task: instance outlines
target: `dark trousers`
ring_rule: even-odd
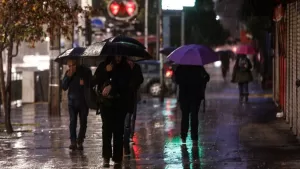
[[[70,121],[69,127],[70,133],[70,138],[72,143],[76,142],[76,139],[77,141],[82,143],[84,140],[86,132],[87,126],[87,118],[89,109],[87,105],[86,106],[85,101],[77,100],[69,100],[69,106],[68,104]],[[77,126],[77,119],[79,115],[80,127],[78,135],[78,139],[77,136],[76,132]]]
[[[134,113],[127,113],[125,120],[124,138],[124,145],[125,151],[129,151],[130,138],[132,139],[134,135],[135,129],[136,113],[136,111],[132,112]]]
[[[238,83],[239,88],[239,92],[240,96],[248,96],[249,95],[249,91],[248,82],[243,82],[245,83]]]
[[[135,125],[137,110],[137,96],[135,93],[133,101],[129,104],[133,104],[129,111],[126,115],[125,121],[124,136],[124,145],[125,151],[129,151],[130,138],[133,138],[135,130]]]
[[[193,101],[184,100],[180,101],[180,107],[182,112],[181,127],[181,138],[184,139],[186,138],[188,134],[189,124],[190,118],[191,120],[191,125],[190,123],[191,129],[191,136],[192,140],[198,140],[198,123],[199,125],[198,118],[198,113],[200,108],[201,100],[197,101]]]
[[[124,113],[124,109],[119,109],[123,106],[117,105],[112,106],[114,107],[107,108],[103,107],[101,111],[102,125],[102,138],[103,142],[102,147],[102,154],[103,158],[108,159],[112,158],[113,161],[118,162],[122,161],[123,157],[123,144],[124,124],[126,112],[126,110]],[[113,138],[113,148],[111,142]]]
[[[228,72],[229,68],[227,67],[223,67],[221,68],[222,72],[222,77],[225,78]]]

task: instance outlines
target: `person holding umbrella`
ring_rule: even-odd
[[[128,63],[126,58],[121,56],[107,56],[106,60],[99,65],[95,73],[94,78],[94,84],[98,85],[98,90],[100,94],[101,105],[100,106],[100,113],[102,120],[102,137],[103,141],[102,150],[102,156],[104,160],[103,167],[109,167],[110,157],[115,163],[115,165],[121,165],[123,157],[123,145],[124,123],[126,114],[128,110],[128,103],[127,99],[129,98],[129,88],[131,76],[131,69]],[[113,138],[113,148],[111,143]]]
[[[251,62],[249,58],[247,58],[247,55],[252,55],[256,53],[256,51],[253,46],[249,45],[239,45],[236,52],[237,54],[237,59],[233,68],[232,79],[231,81],[234,83],[238,83],[239,89],[239,101],[242,102],[248,102],[249,90],[249,82],[253,81],[252,68],[253,67]]]
[[[196,144],[198,140],[198,113],[200,109],[201,102],[205,97],[205,90],[207,82],[210,80],[210,77],[203,66],[203,65],[215,62],[215,61],[220,60],[218,56],[213,50],[208,47],[200,45],[184,45],[176,50],[168,56],[168,59],[175,62],[178,66],[175,72],[175,80],[179,87],[179,100],[180,108],[182,113],[181,128],[181,138],[184,145],[187,138],[189,127],[189,122],[191,118],[191,138],[194,144]]]
[[[144,80],[142,72],[140,65],[139,65],[128,59],[128,61],[127,61],[131,68],[132,72],[132,76],[131,76],[129,92],[128,105],[128,111],[126,117],[125,123],[124,140],[124,145],[125,155],[129,155],[130,153],[130,139],[131,141],[134,135],[135,123],[137,110],[138,94],[138,90],[140,86],[143,82]]]
[[[64,91],[68,90],[68,104],[70,120],[70,127],[69,125],[71,145],[68,147],[73,150],[77,149],[83,150],[83,144],[85,137],[87,126],[87,118],[89,110],[88,104],[88,98],[86,98],[88,90],[90,87],[92,79],[92,73],[90,69],[82,65],[79,65],[77,60],[73,59],[70,59],[66,62],[69,68],[66,72],[64,77],[62,81],[62,88]],[[80,122],[80,127],[78,137],[76,135],[77,121],[78,115]]]

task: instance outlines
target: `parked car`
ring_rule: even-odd
[[[155,60],[147,60],[145,61],[141,61],[137,62],[141,67],[144,78],[144,81],[140,89],[142,93],[146,93],[152,95],[150,96],[156,97],[160,95],[161,94],[160,75],[160,62]],[[165,85],[166,94],[169,95],[173,94],[176,90],[176,85],[173,80],[174,71],[172,65],[169,63],[167,61],[164,65]]]

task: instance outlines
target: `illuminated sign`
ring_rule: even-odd
[[[195,0],[162,0],[162,9],[165,10],[183,10],[183,7],[194,7],[195,3]],[[175,2],[176,1],[178,2]]]

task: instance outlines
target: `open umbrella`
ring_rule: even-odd
[[[97,42],[86,48],[86,49],[82,55],[81,55],[84,59],[85,60],[91,60],[94,62],[96,61],[97,63],[103,61],[108,57],[115,56],[124,56],[129,58],[134,61],[152,59],[151,55],[145,50],[134,44],[125,42]]]
[[[249,45],[240,45],[237,47],[236,54],[246,54],[244,55],[251,54],[255,54],[256,52],[255,48],[253,46]]]
[[[76,48],[72,48],[68,49],[59,55],[59,56],[53,61],[58,62],[62,64],[67,64],[67,60],[70,59],[80,59],[82,54],[83,54],[86,48],[82,47],[74,47]]]
[[[167,48],[162,48],[164,49],[160,50],[160,54],[161,53],[165,55],[168,55],[173,52],[173,51],[177,49],[176,47],[165,47]]]
[[[146,49],[146,47],[141,43],[137,40],[133,38],[123,35],[119,35],[103,40],[103,42],[126,42],[137,45],[138,46],[141,48]]]
[[[194,44],[190,45],[185,45],[178,48],[170,54],[167,58],[167,59],[172,61],[176,63],[176,64],[187,65],[204,65],[212,63],[219,60],[219,56],[210,48],[206,46],[202,45],[197,45]]]

